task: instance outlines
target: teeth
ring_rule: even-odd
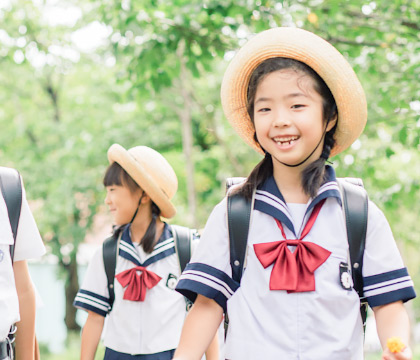
[[[284,145],[285,144],[289,144],[289,145],[293,143],[294,141],[298,139],[298,137],[296,136],[292,137],[282,138],[274,138],[273,140],[278,144]]]

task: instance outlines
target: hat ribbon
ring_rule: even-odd
[[[157,285],[162,278],[153,272],[148,270],[145,267],[139,266],[123,271],[116,275],[115,277],[123,287],[127,287],[124,293],[123,299],[127,300],[136,301],[145,301],[146,291],[152,288]],[[138,274],[139,271],[142,274]]]
[[[287,239],[282,225],[280,221],[276,219],[276,222],[282,233],[284,240],[266,243],[254,244],[254,249],[257,257],[264,268],[274,264],[271,272],[269,285],[271,290],[287,290],[288,293],[314,291],[315,285],[314,271],[326,261],[331,252],[316,244],[311,242],[302,241],[305,236],[309,233],[325,201],[325,199],[315,206],[305,226],[299,239]],[[288,247],[289,245],[296,246],[296,250],[292,253]]]

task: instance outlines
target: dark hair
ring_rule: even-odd
[[[115,162],[108,166],[103,179],[103,183],[105,187],[115,185],[120,186],[127,185],[131,193],[133,193],[141,188],[132,178],[118,163]],[[140,243],[146,253],[151,253],[156,245],[157,239],[155,239],[156,235],[156,219],[159,217],[161,212],[158,206],[152,201],[151,204],[152,215],[152,219]]]
[[[143,250],[147,253],[151,253],[153,250],[158,240],[157,238],[156,240],[156,220],[160,215],[161,212],[158,206],[153,202],[151,202],[152,218],[152,219],[147,229],[145,234],[140,242],[143,247]]]
[[[129,174],[117,163],[113,161],[113,163],[109,165],[105,173],[103,180],[103,185],[106,187],[115,185],[120,186],[127,185],[130,190],[133,193],[139,189],[140,189],[139,185],[135,182]]]
[[[247,101],[247,110],[252,122],[254,123],[254,105],[255,97],[258,86],[267,75],[273,72],[281,70],[290,69],[303,73],[311,77],[315,83],[314,88],[321,96],[323,100],[323,117],[328,123],[337,113],[336,103],[333,96],[328,87],[319,75],[311,68],[307,65],[297,60],[287,58],[278,57],[264,60],[254,71],[251,75],[248,86]],[[302,172],[302,183],[303,189],[308,196],[315,197],[320,186],[324,180],[325,174],[325,162],[329,157],[335,142],[334,136],[336,125],[331,130],[326,133],[321,157],[307,166]],[[264,158],[251,172],[243,186],[238,190],[247,197],[251,198],[253,190],[262,184],[273,172],[272,158],[270,154],[266,153]],[[258,142],[256,135],[254,133],[254,140]]]

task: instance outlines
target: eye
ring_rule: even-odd
[[[267,112],[271,111],[271,109],[266,107],[258,109],[257,108],[257,112]]]
[[[295,104],[290,107],[293,109],[299,109],[307,106],[303,104]]]

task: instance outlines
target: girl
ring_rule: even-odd
[[[45,253],[45,248],[34,218],[28,204],[25,190],[21,176],[15,170],[1,167],[0,172],[0,183],[1,187],[0,196],[0,359],[4,360],[23,359],[34,359],[34,352],[38,350],[35,344],[35,319],[36,311],[35,290],[29,272],[27,260],[39,258]],[[13,188],[11,179],[15,179],[21,187]],[[13,213],[11,203],[19,209],[17,213]],[[16,230],[13,225],[13,216],[17,216]],[[12,202],[6,205],[7,197]],[[9,247],[15,244],[13,252]],[[13,196],[19,196],[18,200]]]
[[[109,208],[119,231],[119,242],[114,284],[115,300],[111,309],[111,304],[104,267],[102,248],[95,254],[90,263],[82,286],[76,297],[74,305],[88,312],[88,317],[82,333],[81,358],[93,360],[104,325],[107,316],[107,325],[104,332],[105,359],[170,360],[179,341],[182,326],[186,313],[186,303],[183,297],[174,291],[174,286],[180,274],[179,265],[171,229],[160,217],[170,218],[174,216],[176,211],[171,201],[177,190],[177,178],[171,166],[162,155],[150,148],[143,146],[138,146],[127,150],[115,143],[108,149],[108,157],[110,164],[104,176],[104,184],[107,190],[105,201]],[[217,342],[208,352],[208,359],[217,359]]]
[[[349,147],[363,130],[367,118],[365,96],[357,77],[342,55],[331,45],[312,33],[296,28],[277,28],[259,33],[240,50],[227,69],[222,84],[222,104],[227,117],[235,129],[247,143],[266,156],[253,170],[243,185],[233,190],[249,198],[255,197],[248,237],[246,268],[240,283],[233,281],[229,253],[228,229],[226,222],[226,199],[216,206],[208,220],[199,247],[181,277],[176,290],[196,301],[185,322],[179,346],[174,359],[198,359],[210,341],[225,312],[230,316],[224,355],[228,359],[243,359],[358,360],[363,358],[363,329],[359,309],[359,296],[350,286],[347,290],[340,282],[340,264],[348,262],[348,244],[340,195],[333,168],[325,165],[325,160]],[[375,314],[379,337],[383,347],[390,336],[399,336],[407,345],[409,339],[409,321],[402,302],[415,297],[413,284],[403,264],[388,224],[381,211],[370,201],[367,235],[363,269],[364,291]],[[401,353],[393,354],[385,348],[382,359],[411,359],[411,350],[408,345]]]

